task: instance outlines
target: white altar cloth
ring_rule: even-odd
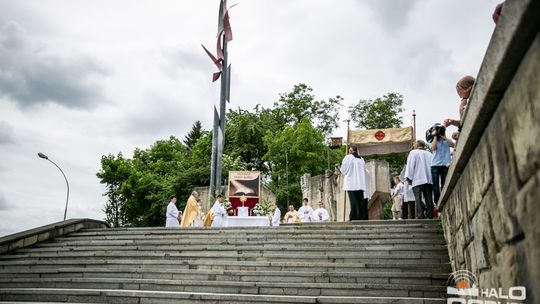
[[[247,207],[238,207],[237,210],[237,216],[240,217],[248,217],[249,215],[248,210],[249,212],[249,208]]]
[[[263,227],[270,226],[270,222],[268,217],[264,216],[255,216],[243,217],[233,216],[229,216],[224,218],[222,223],[222,227]]]

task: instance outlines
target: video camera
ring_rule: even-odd
[[[434,138],[433,133],[434,129],[436,131],[436,135],[437,137],[441,136],[445,136],[446,127],[440,124],[441,123],[436,123],[430,128],[426,131],[426,141],[430,143],[432,142]]]

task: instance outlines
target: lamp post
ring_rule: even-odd
[[[65,209],[64,216],[64,222],[66,219],[67,211],[69,196],[69,184],[66,176],[63,171],[56,163],[51,160],[44,154],[40,152],[38,155],[40,158],[48,160],[50,162],[58,168],[62,174],[66,182],[67,188],[67,192]]]

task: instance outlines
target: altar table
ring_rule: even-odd
[[[270,222],[268,217],[264,216],[250,216],[246,217],[232,216],[228,216],[223,219],[222,227],[261,227],[270,226]]]

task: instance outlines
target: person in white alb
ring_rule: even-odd
[[[403,183],[403,193],[402,214],[402,219],[414,219],[415,217],[415,199],[411,184],[410,184],[408,180],[405,179]]]
[[[425,150],[425,142],[422,140],[417,140],[414,145],[414,150],[411,151],[408,156],[405,174],[405,178],[412,184],[416,203],[417,218],[423,219],[424,218],[432,219],[434,211],[432,192],[432,180],[431,169],[432,157],[431,153]],[[425,203],[422,201],[422,195]]]
[[[340,169],[341,172],[344,176],[344,184],[343,189],[348,193],[351,209],[349,216],[349,221],[358,220],[368,220],[368,214],[366,190],[367,190],[366,183],[367,176],[365,168],[365,163],[362,157],[359,156],[357,147],[352,145],[349,151],[352,154],[348,154],[343,160]]]
[[[180,227],[178,219],[179,217],[179,212],[175,204],[176,204],[176,196],[174,195],[170,197],[170,201],[167,207],[166,216],[166,228],[178,228]]]
[[[300,219],[302,223],[309,222],[311,221],[313,213],[313,208],[307,204],[309,202],[307,198],[304,198],[302,202],[302,207],[299,208],[298,212]]]
[[[271,220],[271,222],[272,226],[276,226],[276,227],[280,225],[281,217],[281,212],[279,208],[277,206],[275,202],[273,202],[272,205],[273,210],[273,214]]]
[[[223,219],[227,216],[227,212],[226,211],[222,205],[223,200],[223,196],[218,194],[216,197],[216,201],[212,207],[213,211],[213,218],[212,222],[211,227],[217,228],[222,227],[223,221]]]
[[[328,211],[324,208],[324,204],[321,202],[318,203],[318,208],[313,212],[313,216],[312,218],[314,222],[326,222],[328,221],[330,217]]]

